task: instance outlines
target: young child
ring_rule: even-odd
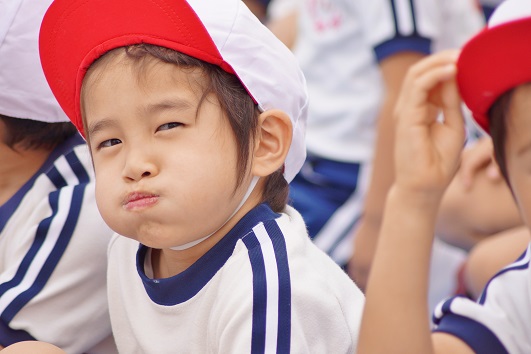
[[[307,102],[304,79],[290,51],[277,40],[239,0],[92,0],[55,0],[46,14],[41,28],[40,49],[45,76],[63,109],[87,140],[91,150],[96,178],[96,198],[103,218],[118,235],[110,243],[108,280],[111,323],[120,353],[181,353],[310,352],[350,353],[355,350],[364,297],[347,275],[328,257],[311,243],[301,216],[286,204],[288,184],[305,160],[304,136]]]
[[[512,191],[524,222],[530,227],[531,212],[529,180],[531,125],[531,84],[531,3],[527,0],[506,0],[496,10],[490,19],[488,27],[467,43],[461,53],[447,52],[422,61],[409,72],[397,108],[396,180],[388,198],[382,233],[368,287],[366,305],[360,337],[359,353],[531,353],[530,253],[529,249],[514,263],[502,270],[489,281],[477,303],[461,297],[452,298],[442,303],[435,311],[435,333],[431,334],[425,306],[428,268],[433,230],[439,204],[445,189],[452,179],[457,169],[465,135],[458,91],[472,112],[477,123],[492,136],[496,159],[501,171]],[[432,113],[434,106],[443,110],[445,122],[438,122]]]
[[[107,246],[113,233],[104,222],[98,212],[94,195],[94,177],[87,145],[61,109],[52,94],[43,74],[38,52],[38,37],[40,24],[51,0],[11,0],[0,3],[0,349],[20,341],[37,340],[50,342],[70,353],[115,353],[107,304],[106,285]]]

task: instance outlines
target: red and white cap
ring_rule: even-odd
[[[67,122],[68,118],[59,106],[46,81],[40,62],[38,51],[38,42],[39,28],[44,14],[52,0],[12,0],[0,1],[0,114],[11,117],[54,123],[55,122]]]
[[[82,134],[83,130],[80,109],[80,92],[82,81],[87,70],[96,59],[114,48],[141,43],[146,43],[166,47],[219,66],[224,70],[237,76],[262,111],[275,108],[283,110],[290,116],[293,126],[293,139],[285,165],[285,179],[291,181],[305,160],[305,133],[308,100],[305,79],[293,55],[249,10],[240,0],[55,0],[44,17],[40,35],[40,50],[41,60],[47,80],[60,105]]]
[[[489,133],[488,112],[495,101],[505,92],[517,86],[531,81],[531,0],[506,0],[498,6],[490,18],[487,27],[469,41],[462,49],[457,65],[458,69],[457,78],[460,92],[464,101],[473,114],[474,118],[480,127]]]

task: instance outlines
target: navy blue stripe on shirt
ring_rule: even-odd
[[[4,204],[0,206],[0,233],[15,212],[26,194],[32,189],[36,179],[46,172],[51,168],[55,168],[53,165],[54,161],[60,157],[61,155],[70,151],[75,147],[84,143],[83,138],[78,134],[74,134],[74,135],[58,146],[52,151],[46,160],[36,173]]]
[[[11,328],[2,321],[0,319],[0,346],[6,347],[12,344],[23,341],[32,341],[37,340],[27,332],[23,330],[15,330]]]
[[[84,166],[76,155],[75,151],[72,151],[64,156],[70,168],[77,178],[80,183],[90,183],[90,177]],[[65,187],[68,183],[64,177],[64,173],[70,173],[70,171],[60,171],[56,166],[52,166],[48,172],[47,171],[47,176],[57,189]]]
[[[413,34],[418,35],[416,16],[415,6],[414,4],[414,0],[410,0],[410,8],[412,21],[413,29]]]
[[[253,312],[252,329],[251,352],[255,354],[265,352],[267,297],[267,284],[265,266],[263,254],[259,242],[253,232],[242,239],[248,250],[251,266],[253,273]]]
[[[58,193],[56,192],[49,195],[49,204],[52,211],[51,215],[40,222],[37,228],[36,235],[31,246],[21,262],[13,278],[6,282],[0,284],[0,296],[2,296],[10,289],[19,285],[24,277],[32,262],[43,243],[50,227],[51,222],[58,212]]]
[[[394,0],[390,0],[390,4],[391,6],[394,23],[395,31],[396,34],[399,34],[398,20],[396,7],[395,2]]]
[[[54,166],[53,165],[47,173],[47,175],[50,180],[54,185],[56,189],[64,188],[67,184],[67,182],[56,167]]]
[[[74,172],[80,183],[89,183],[90,181],[90,177],[84,166],[79,159],[75,152],[72,152],[66,155],[65,156],[65,157],[69,164],[73,172]]]
[[[218,272],[225,264],[229,258],[233,255],[235,247],[238,241],[250,233],[253,227],[263,221],[277,218],[279,214],[274,213],[267,204],[263,203],[253,209],[248,213],[215,245],[206,253],[186,270],[181,273],[169,278],[153,279],[147,277],[144,271],[144,262],[148,248],[140,244],[137,254],[137,270],[146,291],[151,300],[159,305],[172,306],[187,301],[197,294]]]
[[[400,52],[404,52],[408,51],[417,52],[421,54],[427,55],[431,53],[431,40],[427,38],[415,35],[411,36],[397,36],[374,47],[374,51],[377,59],[380,62],[386,58],[390,56]]]
[[[289,184],[295,187],[290,188],[290,204],[302,215],[307,227],[309,234],[312,239],[318,236],[323,237],[318,234],[331,218],[356,191],[357,189],[361,165],[358,163],[348,163],[333,161],[312,155],[308,155],[301,172],[295,176],[294,180]],[[318,209],[314,207],[316,203],[320,204]],[[336,241],[339,244],[341,240]]]
[[[277,353],[290,353],[291,335],[291,284],[289,267],[286,244],[284,237],[276,221],[277,220],[269,220],[264,225],[271,239],[275,254],[278,270],[279,293],[278,316],[278,324]]]
[[[401,37],[399,36],[409,35],[411,34],[408,34],[400,33],[399,18],[396,5],[395,0],[389,0],[390,2],[393,17],[396,36]],[[415,6],[414,1],[415,0],[409,0],[409,7],[411,15],[412,26],[413,30],[413,35],[418,35]]]
[[[4,283],[0,284],[0,296],[10,289],[19,285],[26,274],[35,256],[40,249],[48,234],[51,224],[58,212],[59,208],[58,202],[60,193],[56,191],[49,194],[49,204],[52,212],[51,216],[42,220],[37,228],[36,235],[33,242],[12,279]],[[75,186],[73,199],[71,205],[67,206],[70,210],[67,221],[72,225],[63,225],[62,235],[64,235],[66,230],[71,230],[71,234],[75,227],[80,212],[85,186]],[[80,182],[89,182],[89,175],[73,151],[70,151],[65,157]],[[46,174],[55,187],[59,189],[66,186],[67,182],[56,166],[51,165]],[[58,241],[67,243],[62,246],[56,245],[56,250],[61,249],[65,250],[71,235],[68,235],[68,240],[64,237]],[[68,146],[77,146],[79,142],[76,136],[69,140]],[[1,316],[4,319],[9,318],[4,311]],[[57,153],[53,155],[57,159]],[[79,206],[76,206],[76,199]],[[62,253],[57,256],[60,258]],[[58,264],[58,260],[54,264]]]
[[[248,250],[253,276],[253,323],[251,345],[251,353],[260,353],[269,352],[286,353],[290,351],[291,343],[291,283],[287,250],[283,234],[275,220],[268,220],[261,225],[257,225],[252,232],[242,239]],[[272,289],[278,289],[278,293],[267,293]],[[273,322],[267,324],[269,320]],[[267,333],[268,329],[272,332]]]
[[[489,20],[491,16],[495,9],[495,7],[484,5],[482,5],[482,8],[485,19],[487,21]]]
[[[528,248],[518,259],[513,265],[510,265],[496,273],[496,275],[491,278],[483,290],[480,297],[477,302],[483,305],[487,299],[488,292],[490,283],[495,279],[501,275],[508,272],[522,270],[529,268],[529,249]],[[522,260],[528,256],[526,263],[517,263],[522,261]]]
[[[60,205],[59,208],[68,208],[68,215],[52,250],[44,263],[35,279],[34,283],[26,290],[17,296],[4,311],[1,316],[4,321],[8,322],[34,297],[43,289],[60,260],[70,241],[74,232],[81,211],[86,184],[73,187],[71,203],[68,205]],[[43,233],[37,232],[36,239],[40,239],[41,246],[50,228],[43,228]],[[67,190],[62,190],[61,193],[69,192]]]
[[[465,317],[460,316],[452,313],[447,313],[441,320],[438,326],[434,332],[441,332],[450,334],[464,341],[467,345],[471,347],[475,353],[483,354],[507,354],[508,352],[500,341],[490,329],[482,324]]]
[[[374,50],[378,63],[390,56],[400,52],[411,51],[426,55],[431,54],[431,39],[422,36],[418,30],[414,0],[409,0],[409,7],[411,15],[411,25],[413,30],[412,33],[400,33],[400,17],[397,11],[396,0],[389,0],[394,22],[395,34],[393,37],[381,43],[374,47]]]

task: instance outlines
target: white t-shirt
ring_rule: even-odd
[[[474,0],[380,0],[362,1],[340,0],[302,0],[299,15],[299,37],[294,50],[307,80],[309,95],[309,116],[307,130],[307,146],[310,153],[333,160],[355,163],[370,161],[376,134],[376,124],[382,101],[384,90],[378,62],[398,52],[411,51],[427,54],[446,48],[456,48],[484,26],[484,20],[479,8]]]
[[[69,353],[111,353],[116,351],[112,341],[95,351],[90,349],[110,336],[111,332],[106,293],[106,251],[112,232],[102,220],[95,203],[92,166],[87,146],[79,135],[75,135],[56,148],[37,173],[8,201],[0,208],[0,345],[6,346],[18,341],[35,339],[55,344]]]
[[[287,207],[284,213],[275,215],[267,205],[262,204],[252,210],[217,244],[187,270],[171,278],[153,279],[149,260],[150,250],[131,239],[117,235],[111,242],[109,250],[109,296],[112,325],[119,351],[125,353],[274,353],[355,353],[364,299],[360,290],[337,265],[311,242],[301,217],[293,208]]]
[[[495,354],[500,353],[523,354],[531,353],[531,272],[529,267],[531,248],[529,247],[520,259],[503,269],[489,281],[477,303],[462,297],[455,297],[445,301],[438,305],[434,312],[435,331],[450,333],[466,342],[476,353],[482,353]]]

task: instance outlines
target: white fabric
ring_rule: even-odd
[[[440,326],[436,330],[452,333],[468,343],[473,343],[477,336],[477,329],[486,327],[491,333],[483,332],[480,342],[487,343],[493,338],[499,340],[507,352],[517,354],[531,353],[531,323],[529,319],[531,312],[531,271],[529,267],[531,249],[528,247],[525,255],[519,260],[500,271],[487,285],[478,303],[459,297],[448,300],[440,304],[434,312],[434,319]],[[457,327],[453,324],[443,327],[448,316],[453,316],[455,321],[462,321],[471,320],[464,326]],[[489,347],[477,348],[472,347],[481,353],[497,353],[502,351],[495,351],[493,345]]]
[[[284,176],[289,183],[300,169],[306,157],[305,139],[308,99],[304,77],[293,55],[251,12],[241,0],[223,1],[222,6],[214,6],[213,1],[195,0],[188,0],[191,6],[198,15],[209,33],[225,61],[229,63],[251,95],[257,102],[261,110],[280,109],[287,113],[292,121],[293,129],[293,136],[290,149],[286,160]]]
[[[416,27],[417,31],[415,38],[431,41],[433,50],[459,46],[484,25],[482,15],[474,0],[383,0],[361,1],[340,0],[314,1],[304,0],[300,12],[299,39],[294,50],[307,79],[310,102],[307,135],[308,151],[318,156],[343,162],[362,163],[371,160],[375,137],[377,120],[383,96],[383,84],[374,48],[384,45],[397,45],[395,52],[402,50],[416,50],[402,44],[403,37],[412,35]],[[416,24],[412,22],[411,2],[414,6]],[[392,7],[393,2],[397,10],[395,23]],[[397,35],[395,25],[400,30]]]
[[[40,24],[46,10],[52,0],[0,0],[0,114],[16,118],[31,119],[46,122],[65,122],[69,120],[58,104],[45,79],[40,63],[38,45],[38,36]]]
[[[0,11],[0,45],[1,45],[6,36],[7,33],[20,7],[22,0],[0,0],[0,7],[3,11]]]
[[[4,326],[14,330],[23,330],[35,339],[52,343],[62,348],[68,353],[116,353],[114,343],[106,340],[111,334],[106,294],[106,249],[112,233],[100,217],[96,206],[91,162],[88,150],[80,137],[76,135],[77,147],[73,148],[73,137],[55,150],[56,158],[45,163],[46,168],[39,173],[34,182],[23,186],[20,200],[16,195],[0,207],[0,311],[1,321],[0,336],[2,345],[12,344],[5,341],[5,337],[14,340]],[[102,341],[107,342],[96,350],[90,349]],[[57,187],[62,180],[66,181],[66,185]],[[28,268],[23,264],[30,260]],[[6,316],[12,319],[6,323]],[[47,271],[54,271],[48,276]]]
[[[112,326],[119,350],[124,353],[251,353],[253,309],[253,270],[250,259],[258,248],[263,256],[266,276],[258,278],[259,283],[267,288],[267,319],[265,334],[262,338],[265,343],[265,352],[275,352],[277,336],[289,335],[291,339],[290,351],[294,353],[351,353],[355,352],[364,299],[361,292],[342,270],[310,241],[301,217],[294,209],[288,207],[278,219],[271,218],[271,223],[278,226],[282,233],[280,237],[285,241],[289,266],[291,306],[291,333],[277,331],[278,318],[288,313],[276,311],[282,306],[279,289],[287,289],[276,269],[278,261],[274,253],[278,244],[268,232],[268,220],[257,223],[244,221],[245,227],[241,227],[235,237],[256,238],[256,248],[249,248],[247,243],[240,238],[230,250],[226,261],[192,298],[172,304],[159,305],[149,296],[138,272],[135,260],[139,244],[133,240],[120,236],[113,238],[109,250],[109,294]],[[192,285],[185,280],[190,278],[189,269],[170,279],[183,282],[180,291],[188,291]],[[146,260],[139,260],[146,269],[145,274],[150,277],[150,262],[148,256]],[[151,280],[151,287],[164,280]],[[213,256],[219,253],[213,249]]]
[[[506,1],[500,5],[492,15],[488,23],[489,28],[490,28],[512,21],[520,19],[527,17],[531,17],[531,2],[527,0],[509,0],[511,1]]]

